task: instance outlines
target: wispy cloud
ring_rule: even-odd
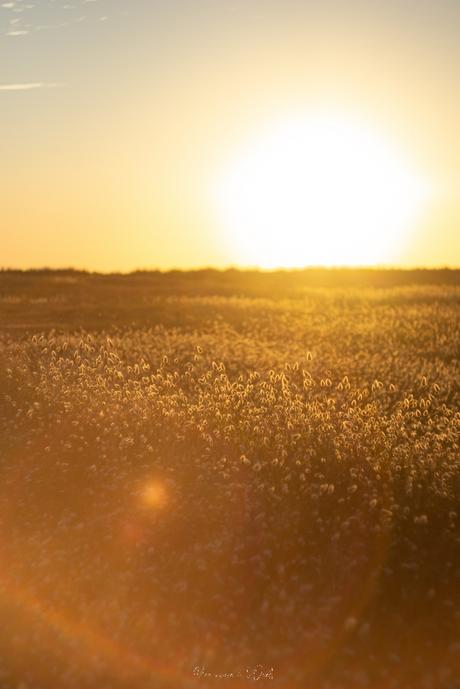
[[[87,22],[106,21],[112,13],[109,0],[41,0],[37,1],[29,0],[0,0],[0,35],[11,37],[23,37],[38,31],[63,28]]]
[[[0,91],[25,91],[37,89],[55,88],[59,88],[63,86],[63,84],[56,83],[42,82],[32,82],[28,83],[18,83],[0,84]]]

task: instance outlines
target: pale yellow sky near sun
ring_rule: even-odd
[[[389,2],[270,0],[136,2],[102,1],[88,4],[78,2],[62,23],[63,2],[44,6],[37,2],[13,24],[8,9],[0,8],[0,116],[3,164],[0,173],[2,266],[7,267],[74,267],[98,270],[245,265],[248,259],[217,212],[212,197],[213,182],[242,143],[263,128],[320,107],[365,122],[380,132],[436,190],[415,227],[405,232],[388,262],[408,266],[460,266],[460,134],[460,97],[457,84],[460,53],[455,27],[460,25],[460,8],[453,0],[422,4],[411,0]],[[309,265],[308,250],[298,263]]]

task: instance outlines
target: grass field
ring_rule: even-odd
[[[0,272],[0,534],[0,686],[10,689],[143,689],[258,686],[307,689],[457,689],[460,685],[460,391],[459,387],[460,271],[335,271],[319,270],[275,274],[204,271],[102,276],[70,271]]]

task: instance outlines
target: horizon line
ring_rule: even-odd
[[[125,270],[113,269],[104,270],[69,266],[53,267],[46,266],[25,268],[6,266],[0,266],[0,273],[56,273],[69,272],[93,275],[114,275],[127,276],[142,273],[158,273],[162,274],[175,273],[188,273],[211,272],[221,273],[230,272],[270,274],[279,273],[297,273],[319,271],[330,272],[339,271],[350,272],[354,271],[383,272],[419,272],[423,271],[438,272],[445,271],[456,272],[460,271],[460,266],[439,265],[431,266],[415,265],[415,266],[384,264],[380,265],[359,265],[355,266],[339,265],[328,266],[324,265],[308,265],[301,267],[286,267],[266,268],[259,266],[245,266],[231,265],[222,267],[218,266],[206,265],[195,267],[170,267],[166,268],[154,267],[142,267]]]

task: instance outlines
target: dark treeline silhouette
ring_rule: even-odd
[[[205,298],[222,297],[301,300],[313,292],[333,290],[352,291],[354,299],[368,289],[376,289],[380,299],[384,299],[387,290],[411,287],[433,287],[436,291],[443,287],[460,285],[460,269],[428,269],[311,268],[302,270],[259,271],[230,269],[226,270],[204,269],[190,271],[174,270],[165,272],[141,270],[128,274],[102,274],[70,269],[0,270],[0,327],[13,328],[75,326],[104,327],[108,325],[152,325],[159,323],[184,326],[183,318],[190,320],[190,308],[185,312],[180,303],[181,298]],[[416,289],[405,293],[404,298],[418,299]],[[202,303],[200,319],[210,306]],[[448,298],[457,299],[455,290]],[[175,301],[174,306],[170,302],[172,297]]]

